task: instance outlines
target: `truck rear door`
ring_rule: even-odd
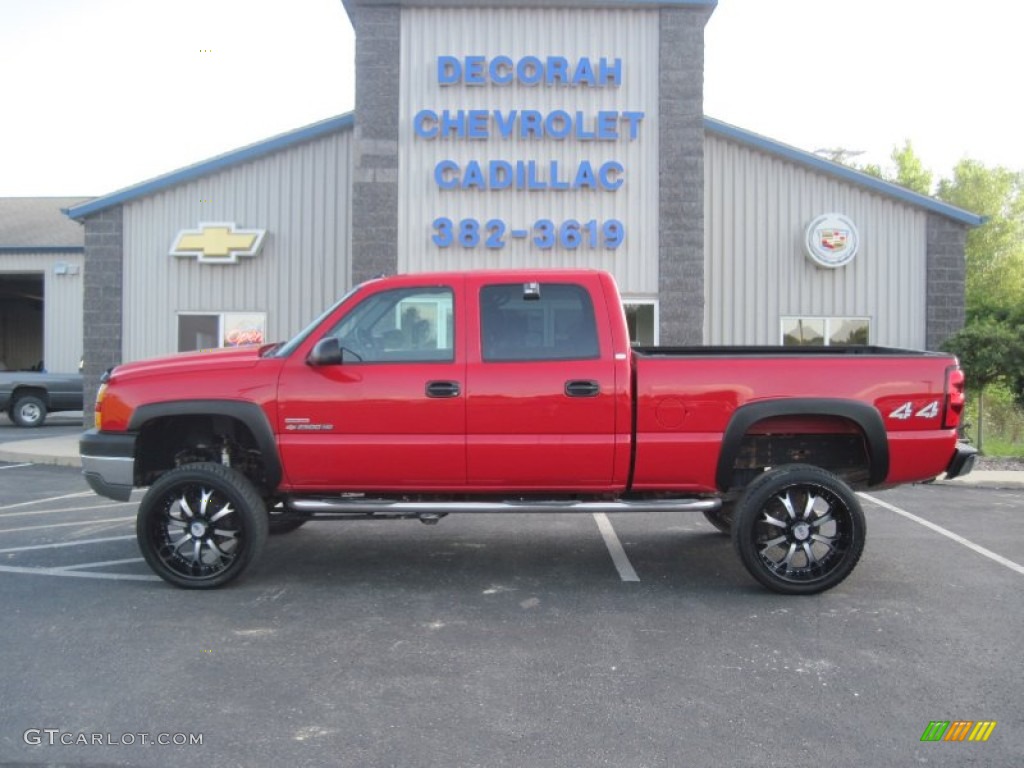
[[[593,490],[612,486],[616,443],[616,382],[606,310],[596,276],[574,276],[571,280],[550,276],[550,282],[526,282],[506,278],[468,275],[466,285],[468,311],[476,316],[470,326],[467,354],[467,484],[472,487],[532,490]]]

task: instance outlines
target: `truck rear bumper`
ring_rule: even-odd
[[[972,470],[975,464],[977,456],[977,449],[965,443],[958,443],[954,455],[949,464],[946,470],[946,479],[951,479],[969,474]]]
[[[80,452],[83,475],[90,486],[97,494],[119,501],[128,501],[134,482],[134,456],[135,434],[105,433],[92,429],[84,433],[80,440]]]

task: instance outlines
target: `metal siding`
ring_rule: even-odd
[[[9,345],[22,343],[35,349],[42,341],[43,358],[47,371],[60,373],[77,372],[83,349],[83,300],[82,277],[83,255],[75,252],[65,253],[27,253],[3,254],[0,258],[0,273],[42,273],[44,277],[44,300],[43,339],[7,339]],[[77,274],[56,275],[54,270],[56,263],[63,263],[77,268]]]
[[[658,284],[658,131],[658,11],[610,9],[402,9],[399,165],[399,271],[463,270],[486,267],[587,267],[613,271],[624,293],[656,295]],[[470,140],[419,139],[412,130],[413,117],[422,109],[540,110],[543,114],[559,108],[573,114],[580,109],[589,120],[600,110],[643,111],[639,139],[596,142],[510,139]],[[561,55],[573,62],[580,57],[622,59],[622,86],[615,88],[437,85],[436,56],[484,55],[490,58],[500,53],[513,57]],[[433,179],[434,166],[445,158],[464,164],[470,160],[537,160],[543,168],[550,159],[573,171],[584,158],[597,165],[615,159],[625,167],[624,184],[617,191],[440,191]],[[591,248],[539,250],[532,245],[533,232],[525,241],[507,238],[503,249],[438,247],[431,241],[433,219],[442,215],[452,220],[502,218],[510,229],[530,229],[537,219],[599,221],[617,218],[626,225],[626,239],[618,249]]]
[[[124,360],[129,361],[177,350],[177,312],[266,312],[268,341],[289,338],[348,289],[350,278],[350,131],[346,130],[189,182],[125,205],[124,242]],[[216,221],[234,221],[239,228],[265,228],[267,232],[261,252],[255,257],[241,257],[236,265],[211,265],[167,255],[178,230]]]
[[[869,317],[873,344],[918,348],[925,345],[926,252],[927,212],[708,133],[705,142],[705,263],[706,277],[705,342],[711,344],[780,344],[780,318],[784,316]],[[816,267],[804,254],[804,230],[814,217],[833,210],[852,218],[860,234],[860,250],[851,265],[833,270]]]

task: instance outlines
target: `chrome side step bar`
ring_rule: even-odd
[[[299,497],[286,500],[285,505],[288,509],[320,517],[352,515],[364,516],[399,517],[442,516],[449,513],[464,512],[490,513],[501,512],[535,513],[578,512],[587,513],[642,512],[697,512],[712,511],[721,508],[721,499],[670,498],[638,500],[582,501],[578,500],[554,501],[545,500],[479,501],[402,501],[356,497],[320,498]]]

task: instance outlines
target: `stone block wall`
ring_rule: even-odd
[[[121,362],[122,348],[123,250],[123,210],[120,205],[93,214],[84,220],[83,318],[84,390],[85,402],[84,425],[92,427],[94,402],[100,378],[107,369]]]
[[[938,350],[944,341],[963,327],[965,320],[965,294],[966,274],[965,251],[967,226],[931,212],[927,219],[926,294],[926,347],[930,350]]]

